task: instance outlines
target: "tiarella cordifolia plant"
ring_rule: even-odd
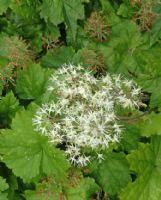
[[[140,90],[131,80],[124,79],[119,75],[107,75],[101,78],[97,79],[88,71],[81,66],[75,66],[71,65],[65,65],[55,74],[50,79],[50,83],[48,87],[48,92],[58,96],[58,100],[44,104],[42,106],[37,112],[35,118],[33,119],[33,123],[36,128],[36,130],[49,137],[50,141],[56,144],[64,143],[66,147],[65,151],[68,156],[70,161],[75,165],[80,166],[85,166],[93,157],[88,153],[92,150],[99,160],[103,159],[103,151],[108,148],[111,143],[115,143],[119,141],[122,131],[122,126],[120,123],[117,111],[119,107],[133,109],[138,107]]]

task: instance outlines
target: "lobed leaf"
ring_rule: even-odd
[[[154,135],[161,135],[161,128],[160,124],[161,120],[161,113],[156,114],[156,113],[153,112],[147,116],[145,116],[144,120],[137,126],[139,126],[141,135],[149,137],[149,136]]]
[[[124,154],[122,153],[108,153],[105,159],[105,160],[102,161],[102,163],[98,164],[98,162],[95,162],[95,165],[91,167],[92,173],[92,174],[99,184],[103,189],[105,192],[111,195],[114,195],[119,193],[123,187],[125,187],[130,180],[131,179],[130,177],[129,166],[126,159]]]
[[[53,174],[55,178],[59,180],[63,180],[66,176],[69,165],[66,159],[63,152],[48,142],[48,138],[45,137],[34,131],[32,124],[32,119],[35,110],[33,106],[27,110],[22,110],[18,112],[12,122],[11,129],[5,130],[3,132],[0,136],[0,152],[2,155],[3,162],[10,168],[11,168],[15,175],[18,176],[27,182],[31,181],[34,178],[39,175],[40,176],[43,174],[51,175]]]
[[[134,151],[130,154],[127,156],[128,162],[129,160],[131,170],[135,171],[138,175],[138,176],[134,182],[129,183],[127,187],[123,190],[120,196],[121,200],[130,200],[128,199],[135,200],[156,200],[160,199],[161,194],[161,190],[160,186],[161,182],[161,158],[160,160],[161,154],[161,136],[153,136],[152,139],[151,144],[140,144],[140,145],[139,149]]]
[[[21,71],[18,72],[17,76],[16,91],[20,99],[33,100],[35,100],[40,101],[40,100],[46,89],[47,85],[47,81],[50,74],[50,71],[46,69],[41,68],[41,66],[37,64],[30,64],[25,70]]]
[[[0,3],[0,15],[2,15],[5,11],[6,13],[6,11],[10,4],[11,0],[1,0]]]

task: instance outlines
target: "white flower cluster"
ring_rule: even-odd
[[[86,166],[92,157],[88,155],[89,150],[97,153],[97,157],[99,161],[103,159],[102,151],[109,147],[110,143],[114,143],[119,141],[122,131],[122,125],[119,124],[119,119],[117,115],[117,108],[123,107],[124,108],[133,108],[138,107],[140,90],[133,82],[126,79],[121,78],[121,76],[113,76],[107,75],[97,80],[91,73],[87,71],[81,66],[75,66],[71,65],[65,65],[55,74],[51,77],[49,86],[48,87],[48,92],[59,97],[57,101],[44,104],[37,112],[33,121],[37,131],[39,131],[43,134],[49,136],[51,142],[58,144],[63,143],[66,147],[65,151],[72,163],[78,166]]]

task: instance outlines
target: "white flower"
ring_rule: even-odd
[[[118,96],[117,98],[120,104],[125,108],[133,108],[134,106],[133,101],[130,99],[126,98],[126,96],[124,95],[122,96]]]
[[[82,156],[78,157],[78,158],[76,162],[78,166],[83,167],[87,165],[87,163],[91,162],[90,161],[90,157],[88,156]]]
[[[101,161],[104,160],[103,154],[97,153],[97,158],[99,161],[99,163],[103,162]]]
[[[139,103],[139,95],[141,90],[130,80],[124,79],[119,75],[110,76],[109,74],[97,80],[90,72],[85,70],[81,65],[76,66],[70,65],[64,65],[58,72],[51,76],[49,85],[47,89],[50,95],[57,96],[57,101],[52,101],[42,105],[40,109],[36,113],[33,123],[35,130],[49,137],[50,142],[57,144],[62,143],[66,145],[66,149],[65,152],[72,164],[82,167],[87,165],[90,161],[92,156],[91,157],[85,153],[87,149],[91,149],[91,151],[98,152],[97,159],[101,162],[104,158],[102,152],[109,147],[111,143],[119,142],[122,132],[122,126],[117,115],[117,110],[118,106],[125,108],[129,108],[133,109],[137,107]]]
[[[70,156],[69,159],[70,160],[72,164],[76,164],[77,162],[76,158],[74,157],[76,156]]]
[[[126,86],[130,88],[133,86],[133,83],[131,79],[130,81],[126,79],[122,82],[126,85],[124,86]]]
[[[141,88],[136,88],[132,89],[131,96],[132,94],[132,97],[139,95],[141,92]]]

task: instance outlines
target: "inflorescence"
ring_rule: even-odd
[[[42,105],[40,109],[37,112],[33,120],[34,125],[36,130],[49,137],[50,141],[55,144],[65,144],[65,151],[71,163],[77,166],[86,166],[93,156],[88,152],[94,152],[98,160],[100,161],[104,159],[102,152],[109,147],[110,143],[117,143],[120,139],[123,128],[120,122],[117,112],[118,108],[127,108],[134,109],[138,107],[139,103],[139,97],[141,90],[133,81],[122,78],[121,75],[107,75],[98,79],[93,76],[92,73],[86,70],[80,65],[76,66],[70,65],[65,65],[55,74],[50,78],[50,83],[48,87],[48,92],[52,95],[58,96],[57,101],[53,101]]]

